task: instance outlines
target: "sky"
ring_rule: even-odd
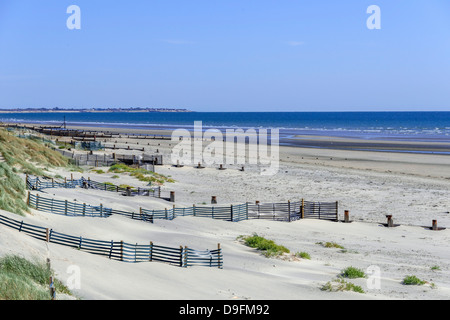
[[[186,108],[195,111],[450,111],[450,1],[446,0],[314,0],[305,1],[297,0],[195,0],[191,1],[161,0],[108,1],[98,0],[0,0],[0,108],[25,108],[36,107],[55,108],[155,107]],[[366,9],[373,4],[380,8],[380,29],[368,29],[367,20],[372,16]],[[80,7],[80,29],[69,29],[67,23],[73,13],[66,10],[71,4]]]

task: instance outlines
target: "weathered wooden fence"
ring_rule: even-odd
[[[145,245],[128,243],[121,241],[105,241],[73,236],[57,232],[51,229],[29,224],[1,215],[0,216],[0,224],[22,232],[36,239],[44,241],[74,248],[94,254],[105,256],[111,259],[127,262],[141,262],[156,261],[182,267],[195,266],[202,266],[223,268],[223,260],[222,251],[219,244],[216,250],[197,250],[190,248],[181,246],[178,248],[156,245],[152,241]]]
[[[153,217],[153,219],[164,219],[171,220],[179,216],[189,216],[209,218],[235,222],[253,219],[261,219],[291,222],[296,220],[308,218],[334,221],[338,221],[338,202],[313,202],[301,200],[296,202],[278,203],[274,203],[254,204],[248,203],[225,206],[211,206],[205,207],[192,205],[192,207],[177,207],[161,210],[155,210],[141,209],[141,212]]]
[[[100,166],[110,166],[114,164],[120,163],[124,163],[129,165],[134,164],[143,166],[147,164],[152,165],[153,170],[154,172],[154,165],[163,165],[163,155],[152,155],[144,154],[140,155],[118,154],[109,154],[111,155],[104,154],[102,155],[85,153],[87,154],[77,154],[73,152],[62,149],[54,149],[66,157],[72,159],[73,163],[79,166],[83,165],[99,167]]]
[[[137,212],[117,210],[111,208],[105,207],[101,204],[98,206],[89,205],[85,203],[81,203],[64,200],[59,200],[51,198],[47,198],[43,197],[38,194],[35,195],[28,192],[27,201],[27,205],[37,210],[55,214],[58,214],[70,216],[91,217],[101,217],[106,218],[114,214],[117,215],[121,215],[131,219],[153,223],[153,216],[145,213],[140,210]]]
[[[79,187],[89,189],[94,189],[107,191],[121,193],[125,195],[136,196],[134,195],[143,196],[148,196],[160,198],[161,194],[160,186],[156,186],[151,188],[129,187],[126,188],[115,185],[111,183],[102,183],[81,177],[80,179],[67,179],[61,180],[50,178],[43,178],[37,177],[33,178],[27,175],[26,178],[26,185],[28,190],[35,190],[40,191],[49,188],[72,188]]]
[[[292,222],[301,219],[316,219],[338,221],[338,202],[313,202],[301,200],[296,202],[278,203],[252,204],[248,203],[225,206],[217,206],[201,207],[193,205],[192,207],[175,207],[155,210],[140,207],[138,211],[126,211],[109,208],[102,205],[94,206],[81,203],[42,197],[37,194],[35,195],[28,192],[27,204],[34,209],[51,213],[75,216],[108,217],[115,214],[124,216],[133,219],[153,223],[155,219],[173,220],[178,216],[190,216],[208,218],[236,222],[253,219],[264,219],[268,220]]]

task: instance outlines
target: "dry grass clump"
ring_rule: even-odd
[[[36,175],[43,175],[43,170],[36,166],[45,167],[67,167],[69,164],[69,159],[57,152],[51,149],[41,142],[30,139],[16,137],[4,129],[0,129],[0,151],[6,163],[11,167],[17,168],[20,172]]]

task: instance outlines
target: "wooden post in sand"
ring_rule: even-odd
[[[290,200],[288,200],[288,221],[291,222],[291,209]]]
[[[434,231],[438,230],[437,221],[438,220],[432,220],[432,230],[436,230]]]
[[[218,267],[220,270],[221,266],[220,262],[221,248],[220,243],[218,243],[218,249],[217,247],[218,251]]]
[[[211,204],[217,204],[217,197],[216,196],[212,196],[211,200]]]
[[[123,261],[123,242],[121,239],[120,244],[120,261]]]
[[[176,192],[172,191],[170,193],[170,202],[175,202],[175,193]]]
[[[304,203],[304,199],[302,199],[301,202],[301,218],[304,219],[304,213],[305,209],[304,211],[305,208]]]
[[[51,300],[56,300],[56,291],[53,278],[51,275],[49,278],[49,288],[50,292]]]
[[[338,218],[338,201],[336,201],[336,217],[335,221],[338,222],[339,221]]]
[[[386,215],[387,219],[387,227],[393,227],[393,222],[392,215]]]
[[[349,223],[349,212],[350,211],[346,210],[344,212],[344,223]]]

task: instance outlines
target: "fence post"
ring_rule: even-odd
[[[46,240],[44,241],[49,242],[50,238],[50,235],[49,228],[46,228]]]
[[[65,215],[67,215],[68,203],[67,199],[66,201],[65,199]]]
[[[104,205],[100,204],[100,216],[103,217],[103,206]]]
[[[301,218],[304,219],[304,213],[305,209],[304,211],[305,207],[304,204],[304,200],[302,197],[301,204]]]
[[[111,259],[112,255],[113,248],[114,244],[114,242],[115,241],[111,240],[111,244],[110,248],[109,259]]]
[[[272,204],[273,216],[273,220],[275,220],[275,213],[276,215],[275,210],[275,203]]]
[[[85,216],[86,207],[86,203],[83,203],[83,210],[82,215]]]
[[[120,261],[123,261],[123,242],[121,239],[120,244]]]
[[[180,267],[183,267],[183,259],[184,261],[183,256],[183,248],[184,247],[180,246]]]
[[[291,209],[290,200],[288,200],[288,221],[291,222],[291,213],[290,215],[291,212],[290,207]]]
[[[346,210],[344,212],[344,223],[349,223],[349,212],[350,211]]]
[[[175,193],[176,192],[172,191],[170,193],[170,202],[175,202]]]
[[[245,205],[245,217],[247,221],[248,219],[248,202],[246,202]]]
[[[183,257],[184,261],[184,267],[187,267],[187,262],[188,248],[189,247],[185,246],[184,251],[184,259]]]
[[[338,201],[336,201],[336,223],[338,220]]]
[[[438,231],[437,221],[438,220],[432,220],[432,230],[436,231],[437,229]]]
[[[230,205],[230,210],[231,222],[233,222],[233,205]]]
[[[149,261],[152,261],[153,245],[153,242],[150,242],[149,251]]]
[[[196,207],[194,203],[193,205],[193,215],[195,218],[196,214]]]
[[[38,210],[39,202],[39,194],[37,194],[36,197],[36,210]]]
[[[27,198],[27,206],[30,206],[30,191],[28,191]]]
[[[221,266],[220,261],[221,254],[221,250],[220,243],[218,243],[218,267],[220,270]]]
[[[49,281],[49,288],[50,292],[51,300],[56,300],[56,290],[54,284],[53,278],[54,277],[50,276]]]

